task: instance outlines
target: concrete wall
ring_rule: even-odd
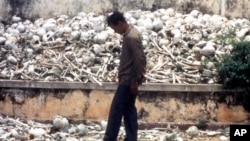
[[[248,121],[250,115],[243,106],[241,94],[215,93],[209,93],[165,92],[156,92],[140,91],[136,102],[139,120],[149,123],[164,123],[168,122],[181,123],[197,123],[202,120],[208,121],[211,123],[240,123]],[[71,120],[81,120],[88,119],[96,121],[106,120],[108,116],[111,101],[115,91],[103,90],[65,90],[31,89],[9,89],[5,88],[0,90],[0,112],[6,115],[20,117],[20,118],[40,120],[52,120],[55,115],[59,115],[64,116]]]
[[[203,0],[0,0],[0,16],[5,20],[9,18],[13,15],[17,15],[25,18],[32,19],[40,17],[47,18],[63,14],[70,15],[74,15],[81,11],[88,12],[104,13],[112,11],[114,9],[118,9],[124,11],[135,9],[139,9],[148,10],[152,9],[153,5],[157,8],[168,8],[170,7],[184,13],[187,13],[194,9],[198,9],[204,13],[213,14],[221,14],[230,17],[242,17],[249,18],[250,14],[250,0]]]

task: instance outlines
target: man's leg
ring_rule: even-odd
[[[126,107],[126,109],[124,115],[124,120],[126,135],[125,141],[137,141],[137,132],[138,128],[137,115],[137,110],[135,106],[135,103],[137,95],[136,94],[132,94],[130,93],[129,101]]]
[[[104,141],[116,141],[119,131],[121,125],[122,117],[124,114],[124,112],[126,109],[127,104],[129,99],[129,95],[130,87],[125,85],[119,85],[112,101],[112,102],[109,114],[108,123],[106,130],[105,137],[104,136]]]

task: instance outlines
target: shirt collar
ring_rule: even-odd
[[[127,35],[131,30],[133,28],[130,24],[129,26],[126,30],[123,35],[123,37],[127,36]]]

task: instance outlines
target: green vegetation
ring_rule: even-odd
[[[235,28],[228,28],[228,30],[224,33],[219,36],[217,36],[217,41],[219,41],[223,46],[232,45],[232,50],[227,54],[223,55],[220,61],[218,62],[217,67],[218,74],[220,82],[224,85],[224,89],[229,89],[242,88],[246,90],[240,95],[237,96],[237,100],[241,101],[242,104],[245,109],[250,112],[250,41],[246,41],[235,38],[235,33],[238,27],[237,28],[233,27]]]
[[[229,54],[224,55],[221,61],[218,66],[218,74],[222,83],[223,83],[225,88],[248,87],[250,83],[250,41],[241,41],[237,42],[232,42],[233,48]]]
[[[201,119],[200,119],[197,125],[198,128],[202,130],[205,130],[207,128],[208,124],[207,125],[208,121],[207,120]]]
[[[234,27],[228,27],[226,31],[224,32],[226,33],[221,33],[221,35],[217,35],[217,38],[215,38],[223,44],[221,45],[226,45],[231,44],[237,40],[235,37],[236,28]]]

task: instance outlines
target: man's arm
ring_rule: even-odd
[[[136,82],[140,85],[142,82],[144,78],[146,64],[146,59],[145,54],[144,54],[142,45],[141,40],[140,38],[132,38],[130,42],[131,51],[132,55],[133,59],[132,57],[134,64],[133,62],[133,67],[135,71],[134,75],[133,73],[133,78],[132,83],[136,83]]]

